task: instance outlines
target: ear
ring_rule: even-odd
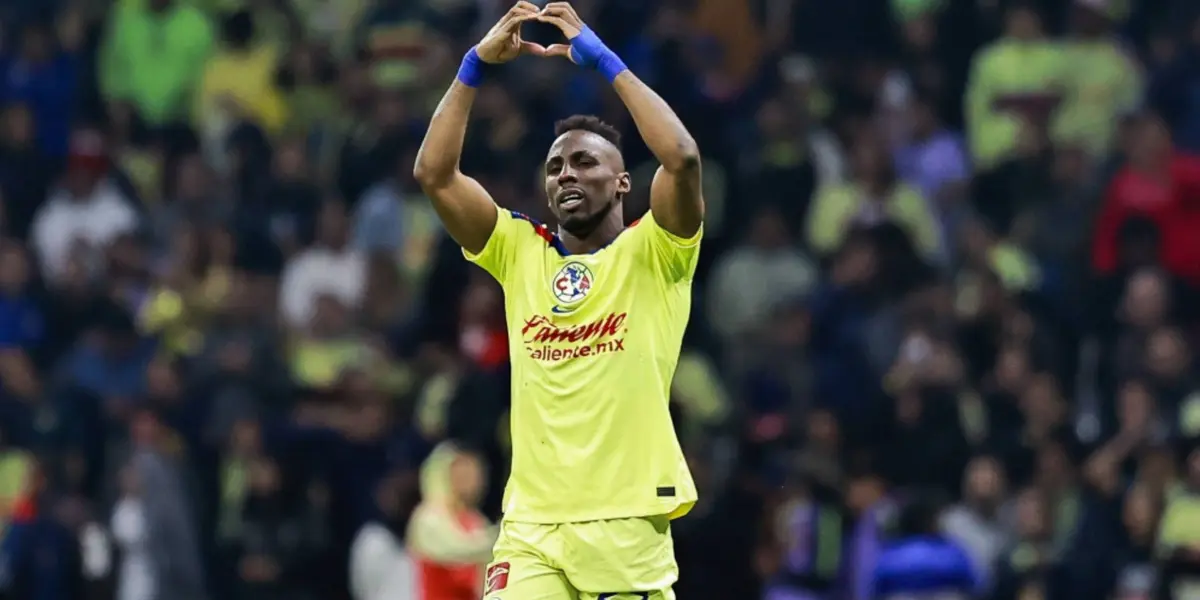
[[[631,190],[631,175],[627,172],[623,172],[618,175],[617,192],[623,195],[627,195]]]

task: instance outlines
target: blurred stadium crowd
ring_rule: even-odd
[[[982,578],[979,597],[1009,600],[1200,599],[1200,328],[1200,103],[1200,6],[1186,0],[836,0],[577,0],[578,11],[681,115],[703,148],[708,219],[695,307],[673,391],[677,426],[702,493],[699,505],[675,526],[682,599],[869,600],[875,557],[895,538],[941,535],[966,549]],[[505,0],[12,0],[0,3],[0,594],[19,600],[109,599],[474,600],[506,473],[509,388],[503,305],[496,285],[462,259],[410,177],[425,124],[465,51],[508,6]],[[563,61],[521,59],[480,90],[463,164],[504,206],[547,218],[538,172],[556,118],[594,112],[632,134],[624,109],[600,79]],[[627,163],[636,167],[628,215],[644,212],[652,157],[628,134]],[[551,42],[555,32],[530,25],[528,37]]]

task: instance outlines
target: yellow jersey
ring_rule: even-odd
[[[661,515],[677,518],[687,513],[698,497],[673,426],[668,407],[671,384],[691,306],[691,289],[702,233],[681,240],[658,225],[650,213],[621,233],[610,245],[590,254],[572,255],[546,226],[518,213],[498,208],[497,225],[480,254],[463,254],[498,280],[504,291],[512,375],[512,466],[502,505],[507,521],[552,524]]]

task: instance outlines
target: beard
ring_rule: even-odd
[[[616,204],[618,200],[611,200],[593,214],[580,217],[568,217],[560,220],[560,226],[568,233],[577,238],[585,238],[595,231],[599,226],[608,216]]]

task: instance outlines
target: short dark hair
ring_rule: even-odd
[[[555,137],[560,136],[566,133],[577,130],[591,132],[608,141],[619,149],[621,145],[621,134],[616,128],[595,116],[589,115],[574,115],[558,121],[555,125]]]

